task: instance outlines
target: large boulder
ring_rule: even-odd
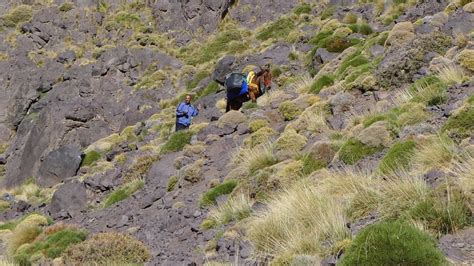
[[[82,159],[82,153],[80,149],[77,145],[66,145],[52,151],[47,155],[41,164],[39,170],[37,179],[37,183],[42,186],[52,186],[62,181],[66,178],[70,177],[75,176],[80,166]]]
[[[74,217],[87,207],[87,200],[86,189],[83,183],[77,182],[69,182],[59,187],[57,191],[53,195],[51,202],[49,206],[49,212],[51,216],[56,217],[60,216],[65,217]]]

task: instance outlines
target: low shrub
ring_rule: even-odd
[[[321,14],[321,16],[320,14],[322,20],[328,19],[328,18],[332,17],[332,16],[336,9],[336,6],[330,6],[326,8]]]
[[[210,218],[212,222],[208,221],[207,224],[202,224],[202,226],[206,226],[208,229],[214,227],[218,225],[225,225],[233,221],[239,221],[250,216],[251,210],[252,202],[249,197],[242,194],[230,197],[226,203],[216,208],[211,209],[209,213]]]
[[[347,24],[352,24],[356,23],[358,18],[357,15],[351,12],[348,12],[343,19],[343,22]]]
[[[179,151],[183,149],[185,145],[189,143],[193,134],[193,133],[187,130],[184,130],[173,133],[168,140],[163,146],[161,150],[162,153],[166,153]]]
[[[60,11],[63,12],[67,12],[73,9],[74,9],[74,4],[70,2],[66,2],[62,4],[59,8]]]
[[[252,101],[248,102],[247,102],[243,104],[242,109],[246,110],[249,109],[257,108],[258,106],[256,102],[250,102]]]
[[[248,174],[253,173],[260,169],[276,164],[278,160],[273,153],[273,147],[269,144],[265,144],[261,144],[241,149],[232,159],[234,164],[238,165],[243,167]]]
[[[416,102],[426,103],[431,106],[434,105],[438,105],[443,103],[447,100],[446,93],[447,86],[441,79],[436,76],[427,76],[417,80],[410,88],[409,92],[412,96],[412,100]]]
[[[398,221],[393,222],[384,222],[369,226],[360,232],[346,251],[345,255],[340,264],[343,265],[420,265],[420,263],[424,265],[445,265],[446,263],[443,254],[436,248],[436,243],[430,236],[409,224]]]
[[[312,9],[310,4],[305,3],[300,5],[296,7],[295,7],[293,11],[296,15],[307,14],[311,13]]]
[[[137,180],[143,180],[146,176],[155,161],[159,160],[159,156],[155,155],[145,155],[139,157],[135,159],[133,164],[128,168],[124,171],[124,182],[131,182]]]
[[[279,111],[282,115],[284,117],[285,121],[290,121],[297,117],[302,111],[294,102],[288,101],[284,101],[279,107]]]
[[[83,242],[68,248],[65,252],[63,258],[66,265],[70,264],[75,265],[91,265],[117,263],[120,264],[140,264],[150,260],[150,253],[148,248],[141,242],[128,235],[117,233],[100,233]]]
[[[299,160],[302,161],[303,165],[303,167],[302,172],[303,176],[307,176],[314,172],[315,171],[326,167],[327,165],[324,161],[320,160],[316,160],[314,157],[309,154],[305,154],[305,155],[300,156]]]
[[[369,24],[354,24],[347,26],[354,32],[360,33],[365,35],[369,35],[374,32],[373,31]]]
[[[262,119],[258,119],[249,123],[250,132],[255,132],[260,129],[264,127],[265,127],[269,126],[269,122],[266,120]]]
[[[170,192],[174,190],[177,183],[178,183],[179,179],[177,176],[170,176],[170,178],[168,180],[167,187],[167,191]]]
[[[406,141],[398,142],[392,146],[388,152],[384,157],[380,163],[379,168],[380,171],[385,174],[395,171],[399,170],[403,170],[407,169],[411,160],[411,157],[414,153],[416,147],[416,143],[410,139]]]
[[[203,194],[200,200],[200,205],[201,207],[205,207],[216,203],[216,198],[222,195],[225,195],[231,193],[238,183],[236,180],[227,180],[223,182],[223,183],[216,186],[210,189],[210,190]]]
[[[370,147],[355,139],[349,139],[341,148],[339,151],[339,157],[343,162],[347,164],[352,165],[356,163],[360,160],[367,156],[371,155],[382,149],[381,147]]]
[[[463,138],[471,136],[474,131],[474,104],[471,103],[466,107],[456,114],[450,117],[449,118],[442,128],[442,131],[447,132],[451,135],[455,135],[456,137]]]

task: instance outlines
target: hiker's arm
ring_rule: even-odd
[[[192,116],[194,117],[198,115],[199,113],[199,107],[195,108],[197,107],[193,107],[193,112]]]
[[[178,116],[182,116],[186,114],[186,113],[183,109],[183,105],[181,104],[179,104],[176,110],[176,115]]]

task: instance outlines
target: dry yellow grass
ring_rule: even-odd
[[[464,73],[462,68],[457,65],[453,64],[448,64],[450,65],[444,65],[439,68],[437,72],[437,76],[446,84],[451,85],[456,84],[460,84],[465,81],[467,77]]]
[[[426,140],[417,148],[413,161],[416,169],[422,173],[430,170],[434,168],[440,169],[444,167],[450,167],[452,158],[455,157],[456,151],[456,146],[449,138],[445,136],[437,135],[438,136],[433,136]]]
[[[232,162],[235,166],[239,167],[247,173],[251,173],[259,169],[264,168],[273,164],[277,161],[273,152],[273,147],[271,143],[265,143],[252,147],[246,148],[242,148],[233,155]]]

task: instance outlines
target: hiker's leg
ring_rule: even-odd
[[[187,129],[188,127],[179,123],[176,123],[176,131],[175,129],[176,133],[178,131]]]

